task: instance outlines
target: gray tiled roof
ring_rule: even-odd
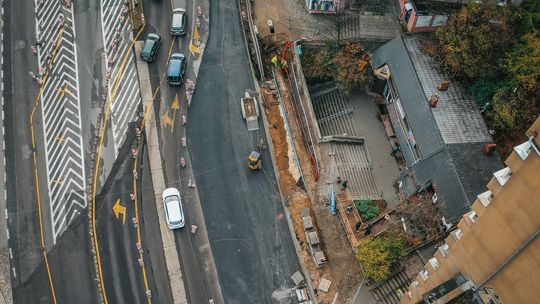
[[[455,223],[467,212],[479,193],[483,193],[493,173],[504,166],[496,152],[487,157],[482,150],[484,144],[491,142],[485,123],[474,102],[457,84],[451,84],[447,91],[441,92],[436,89],[438,83],[446,78],[432,66],[429,57],[421,52],[421,48],[416,39],[400,36],[385,44],[374,52],[372,57],[374,69],[386,64],[389,66],[392,79],[396,87],[407,118],[419,147],[422,159],[413,166],[414,176],[419,187],[430,184],[434,185],[443,204],[442,211],[447,221]],[[433,93],[439,93],[439,102],[436,108],[431,108],[427,102]],[[396,130],[396,136],[401,145],[406,145],[407,139],[401,130]],[[410,166],[412,156],[404,153],[406,161]],[[392,122],[398,120],[395,113]]]
[[[453,162],[455,169],[459,173],[462,186],[470,202],[474,202],[478,194],[479,194],[487,190],[487,184],[490,180],[493,173],[505,167],[504,166],[498,154],[494,153],[490,155],[485,155],[483,152],[484,145],[490,142],[481,142],[479,143],[451,144],[447,145],[447,149]]]
[[[414,67],[401,36],[400,35],[379,48],[372,54],[373,66],[377,68],[385,64],[389,66],[394,81],[403,107],[406,113],[416,141],[423,157],[426,158],[440,150],[444,147],[442,138],[428,104]]]
[[[433,94],[437,93],[439,97],[439,101],[436,107],[431,109],[436,122],[443,138],[443,141],[447,144],[453,143],[482,142],[491,141],[491,139],[483,119],[472,97],[468,94],[456,83],[452,83],[446,91],[441,91],[437,90],[437,85],[447,78],[433,67],[431,58],[423,52],[419,40],[408,37],[403,37],[403,40],[416,70],[416,74],[421,84],[427,102]]]
[[[460,220],[461,216],[465,213],[469,211],[470,202],[467,197],[459,176],[449,155],[446,150],[442,150],[429,158],[418,162],[413,168],[417,181],[420,186],[431,183],[435,187],[442,205],[442,211],[447,222],[454,223]]]

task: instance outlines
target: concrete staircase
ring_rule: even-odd
[[[354,200],[361,199],[380,199],[381,197],[372,174],[371,161],[367,148],[365,144],[347,144],[332,142],[331,144],[332,150],[335,154],[335,159],[340,178],[348,180],[348,186],[351,196]]]
[[[315,89],[310,93],[317,121],[321,132],[321,136],[338,135],[342,135],[346,134],[352,136],[358,136],[353,124],[352,115],[352,108],[347,108],[347,99],[335,86],[327,85],[323,85]]]
[[[399,293],[405,293],[410,285],[411,281],[403,269],[392,276],[385,282],[372,288],[371,291],[375,298],[377,303],[392,304],[396,304],[400,302],[400,298]]]

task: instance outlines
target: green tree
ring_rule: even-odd
[[[370,84],[372,81],[372,74],[369,56],[361,44],[357,42],[347,42],[336,55],[334,62],[335,75],[338,86],[345,91],[349,91],[355,88]]]
[[[388,279],[391,274],[391,266],[395,263],[400,261],[406,255],[405,248],[406,243],[401,239],[389,237],[376,237],[365,242],[359,246],[356,255],[357,260],[361,263],[365,271],[365,275],[377,283],[381,283]]]
[[[511,52],[509,52],[502,62],[502,68],[509,80],[510,85],[526,91],[526,93],[532,93],[537,90],[540,79],[540,39],[536,32],[531,32],[522,36],[519,43],[515,45]]]
[[[303,71],[307,81],[314,82],[327,80],[332,79],[333,75],[333,62],[337,52],[337,48],[331,44],[327,44],[323,49],[307,49],[303,54],[302,61],[302,65]]]
[[[438,42],[437,53],[443,67],[453,78],[457,78],[466,82],[488,76],[495,76],[497,69],[497,61],[512,45],[514,41],[514,33],[520,17],[511,6],[498,7],[494,1],[471,1],[458,12],[450,17],[446,26],[438,30],[436,34]]]

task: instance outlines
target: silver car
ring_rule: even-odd
[[[169,228],[174,229],[183,228],[185,225],[185,220],[182,206],[182,202],[179,191],[175,188],[169,188],[164,190],[162,195],[164,210],[165,210],[166,220]]]
[[[174,9],[172,15],[171,30],[170,30],[172,35],[184,35],[186,32],[186,27],[187,19],[186,10],[182,8],[176,8],[178,9]]]

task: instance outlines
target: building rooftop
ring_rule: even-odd
[[[416,163],[404,148],[403,150],[408,166],[412,168],[418,187],[421,188],[430,184],[434,185],[443,204],[442,210],[447,222],[457,222],[483,190],[493,173],[503,167],[502,161],[495,151],[490,156],[483,153],[483,146],[492,141],[482,116],[472,98],[456,83],[451,83],[446,91],[439,91],[436,86],[446,78],[439,72],[429,56],[422,52],[421,43],[416,39],[400,35],[373,52],[372,63],[374,68],[378,68],[386,64],[389,68],[391,76],[418,146],[422,158]],[[439,101],[436,107],[430,107],[428,101],[434,93],[438,94]],[[407,140],[401,132],[395,132],[401,144]]]
[[[446,13],[455,11],[459,9],[462,5],[460,0],[410,0],[410,2],[418,13]]]
[[[417,39],[406,37],[402,37],[414,66],[416,70],[416,74],[421,84],[426,100],[429,100],[433,94],[438,94],[439,100],[436,108],[430,108],[441,133],[444,143],[448,144],[455,143],[487,142],[492,141],[487,128],[474,100],[460,87],[453,82],[446,91],[441,91],[437,90],[437,85],[441,82],[447,79],[443,74],[436,70],[430,57],[422,51],[421,42]]]

